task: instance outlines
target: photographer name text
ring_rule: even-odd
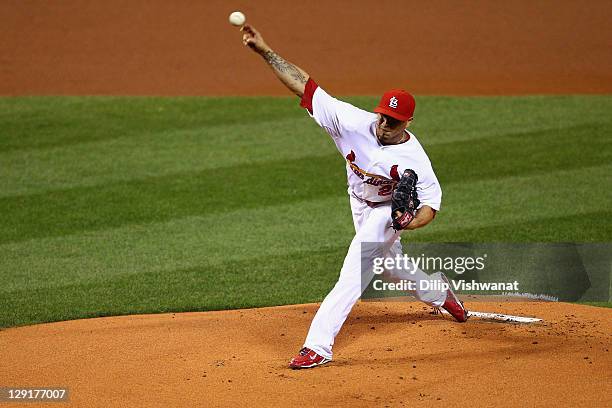
[[[428,290],[437,290],[444,291],[452,288],[454,291],[510,291],[519,292],[519,281],[507,282],[481,282],[461,280],[452,280],[450,285],[445,282],[434,280],[422,280],[418,282],[407,280],[402,280],[395,282],[385,282],[382,280],[378,279],[373,281],[373,289],[379,291],[403,291]]]

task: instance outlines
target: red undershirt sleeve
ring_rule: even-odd
[[[305,85],[304,93],[301,99],[300,106],[306,108],[312,116],[313,112],[312,100],[314,93],[318,87],[315,81],[310,77]]]

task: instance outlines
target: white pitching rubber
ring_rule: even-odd
[[[509,315],[493,313],[479,312],[468,311],[468,316],[473,317],[478,317],[478,318],[495,320],[508,322],[525,323],[532,323],[541,322],[543,319],[518,316]]]
[[[534,323],[541,322],[542,319],[502,314],[472,311],[468,311],[468,316],[478,318],[498,321],[518,323]],[[449,313],[442,309],[443,313],[447,314]]]

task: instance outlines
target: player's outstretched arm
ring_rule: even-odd
[[[299,97],[303,96],[306,84],[310,76],[302,69],[288,62],[276,53],[266,44],[261,35],[253,26],[246,24],[240,29],[243,33],[243,43],[257,53],[261,55],[277,76],[285,86]]]

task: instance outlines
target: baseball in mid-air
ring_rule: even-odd
[[[235,11],[230,14],[229,19],[230,24],[234,25],[235,26],[241,26],[245,24],[246,19],[245,15],[241,12],[239,11]]]

